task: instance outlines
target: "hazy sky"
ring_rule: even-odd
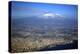
[[[20,18],[32,16],[40,16],[47,13],[58,14],[59,14],[66,17],[67,18],[77,18],[77,9],[78,9],[77,5],[72,5],[58,4],[53,4],[39,3],[25,2],[18,2],[16,1],[14,2],[15,1],[11,2],[12,6],[11,4],[11,11],[12,15],[10,15],[14,18]]]

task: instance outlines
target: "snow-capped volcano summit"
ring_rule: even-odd
[[[54,18],[52,19],[57,18],[62,18],[64,17],[60,14],[54,13],[45,13],[43,14],[38,17],[45,19],[49,19]]]
[[[51,13],[50,13],[43,14],[43,17],[46,18],[54,18],[55,16],[55,14]]]

